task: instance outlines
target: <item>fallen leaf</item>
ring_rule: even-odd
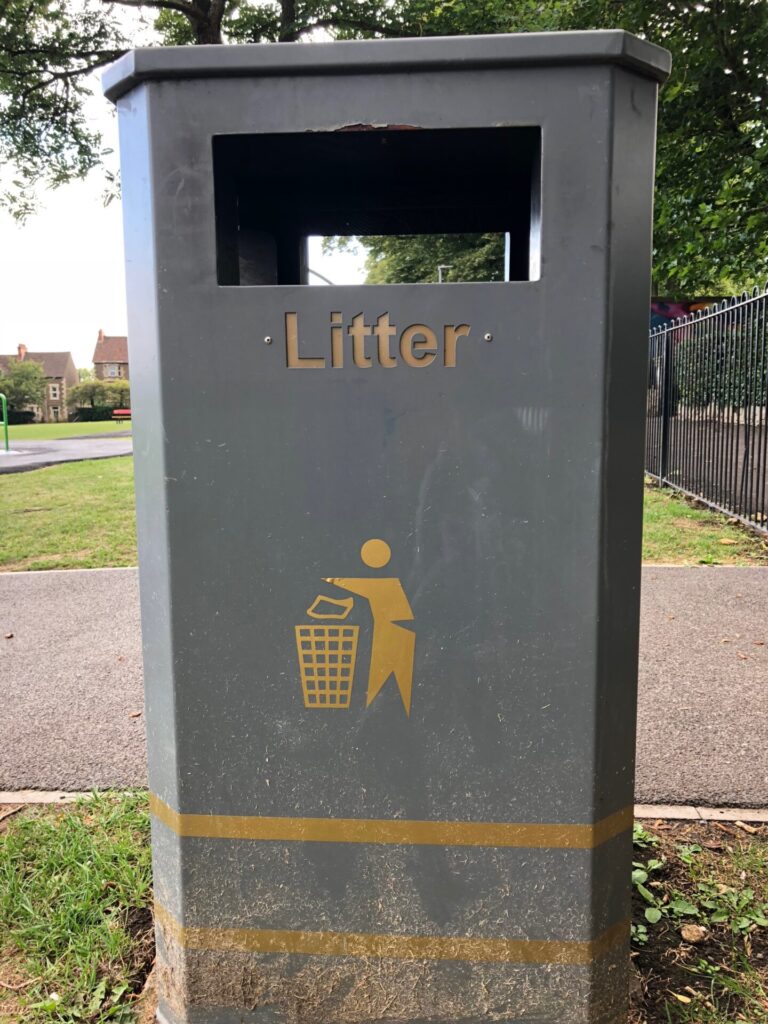
[[[729,538],[719,538],[719,544],[724,545],[732,546],[737,544],[736,540]]]
[[[133,718],[137,718],[141,716],[142,715],[142,711],[140,710],[129,713],[129,717]]]
[[[765,645],[765,641],[753,641],[753,645],[758,646],[763,646]]]
[[[694,924],[685,924],[681,929],[680,934],[685,941],[694,944],[704,942],[707,938],[709,934],[708,929],[702,925]]]
[[[691,1003],[692,999],[688,996],[673,992],[670,992],[671,995],[682,1003],[687,1004]]]
[[[722,638],[720,642],[723,643],[728,643],[732,642],[730,638]]]
[[[737,657],[741,660],[748,660],[748,655],[743,652],[739,651],[737,651]]]
[[[17,813],[22,809],[23,805],[17,805],[19,806],[14,806],[0,810],[0,821]]]
[[[759,832],[759,828],[753,826],[744,822],[740,821],[735,821],[734,824],[738,827],[747,832],[751,834],[755,834]]]
[[[14,633],[13,632],[9,632],[5,634],[5,639],[10,639],[14,637]]]

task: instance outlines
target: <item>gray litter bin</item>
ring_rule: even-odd
[[[150,49],[127,54],[105,74],[106,91],[120,109],[141,592],[160,977],[160,1019],[175,1024],[519,1021],[552,1024],[619,1024],[626,1001],[644,419],[656,93],[669,68],[667,52],[621,32],[603,32],[300,45]],[[315,236],[490,233],[506,238],[499,281],[310,288],[306,238]]]

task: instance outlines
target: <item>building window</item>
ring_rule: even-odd
[[[118,376],[118,368],[117,364],[107,364],[106,371],[107,369],[107,377],[114,378]]]
[[[49,398],[52,400],[59,400],[60,396],[59,385],[58,383],[51,383],[49,386]]]

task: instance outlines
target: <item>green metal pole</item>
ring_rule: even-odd
[[[8,427],[8,421],[7,402],[6,395],[0,391],[0,402],[2,405],[2,413],[4,432],[5,451],[9,452]]]

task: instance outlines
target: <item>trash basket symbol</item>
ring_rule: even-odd
[[[349,708],[350,704],[358,641],[359,625],[313,624],[297,624],[295,632],[304,702],[304,706],[310,708]],[[344,620],[353,607],[353,597],[340,601],[330,598],[318,596],[306,612],[311,618],[325,620]],[[337,607],[340,611],[321,613],[315,610],[322,603]]]

